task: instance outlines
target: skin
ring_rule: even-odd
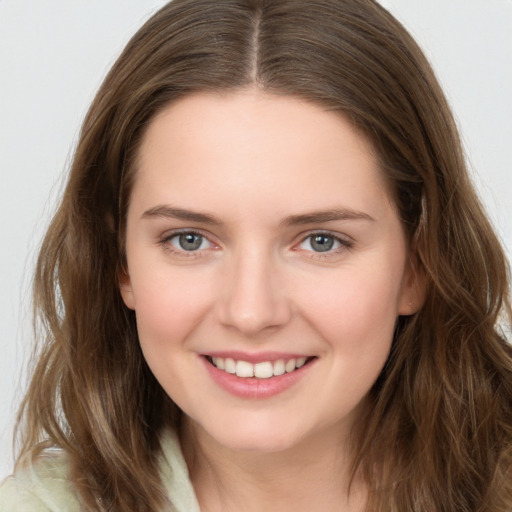
[[[160,384],[187,416],[181,442],[202,510],[284,510],[342,510],[358,510],[364,500],[364,486],[356,482],[349,496],[347,492],[350,429],[355,425],[368,392],[388,357],[397,316],[415,313],[421,299],[403,229],[369,142],[342,116],[296,98],[271,95],[252,89],[222,94],[201,93],[184,98],[162,111],[150,124],[142,142],[128,214],[126,239],[127,271],[121,279],[121,292],[127,307],[135,309],[142,352]],[[204,353],[233,350],[254,354],[269,351],[304,354],[315,357],[301,379],[283,392],[266,399],[242,399],[217,386],[205,369]],[[202,234],[199,250],[184,251],[175,230]],[[332,250],[317,252],[309,237],[320,232],[335,238]],[[207,214],[216,220],[175,218],[168,207]],[[358,218],[297,218],[306,214],[336,210]]]

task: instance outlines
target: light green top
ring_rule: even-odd
[[[75,491],[69,480],[69,462],[65,453],[59,450],[49,450],[33,465],[25,466],[3,481],[0,487],[0,512],[80,512],[80,505]],[[169,433],[162,440],[162,455],[159,461],[159,470],[163,484],[172,503],[174,512],[201,512],[191,483],[189,478],[188,471],[177,436],[173,433]]]

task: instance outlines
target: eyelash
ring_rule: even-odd
[[[333,249],[329,249],[324,252],[318,251],[306,251],[312,253],[309,257],[317,259],[326,259],[332,257],[338,256],[344,251],[352,249],[355,243],[350,239],[340,236],[328,231],[315,231],[309,233],[301,238],[300,243],[295,245],[295,247],[300,246],[309,239],[311,244],[314,237],[323,237],[332,239],[334,242],[339,244],[339,247]]]
[[[321,237],[329,238],[340,245],[334,249],[329,249],[323,252],[321,251],[307,250],[305,251],[311,253],[309,257],[317,259],[324,259],[338,255],[342,252],[353,248],[354,242],[347,238],[343,238],[328,231],[314,231],[302,236],[299,242],[294,245],[294,248],[299,247],[309,239],[311,244],[314,237]],[[178,249],[173,246],[171,242],[174,239],[182,235],[193,235],[201,237],[202,241],[206,240],[210,244],[214,247],[218,247],[215,243],[211,241],[208,235],[198,230],[185,230],[175,231],[170,234],[163,236],[158,242],[165,250],[176,256],[183,258],[194,258],[203,257],[205,249],[200,249],[187,251],[186,249]]]
[[[177,249],[171,244],[172,240],[182,235],[194,235],[200,237],[204,240],[206,240],[215,247],[217,246],[210,240],[209,236],[198,230],[185,229],[187,230],[183,230],[175,231],[162,237],[158,242],[164,249],[166,251],[176,256],[183,258],[197,258],[203,255],[203,250],[198,250],[188,251],[184,249]]]

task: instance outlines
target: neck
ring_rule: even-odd
[[[365,498],[365,487],[360,477],[351,478],[351,468],[347,437],[333,430],[329,436],[324,430],[321,435],[305,440],[292,448],[280,452],[264,453],[233,450],[219,444],[200,427],[188,420],[183,429],[181,439],[191,479],[202,511],[207,512],[242,510],[248,512],[264,510],[268,512],[287,510],[298,512],[315,510],[343,512],[362,511]]]

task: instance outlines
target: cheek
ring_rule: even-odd
[[[317,283],[316,292],[308,295],[308,302],[304,301],[304,317],[308,319],[309,324],[321,337],[324,343],[326,365],[321,392],[315,391],[319,408],[333,411],[335,419],[338,415],[347,415],[354,410],[371,388],[377,379],[389,356],[397,317],[397,298],[400,288],[395,278],[378,272],[360,273],[354,270],[321,286]]]
[[[140,341],[143,348],[147,349],[149,345],[163,345],[168,346],[183,340],[194,330],[209,307],[209,280],[204,276],[188,276],[187,272],[167,272],[157,273],[145,273],[139,276],[133,276],[132,283],[135,299],[135,310]]]
[[[328,343],[333,347],[359,359],[379,354],[386,358],[390,347],[398,314],[398,303],[400,292],[400,276],[388,268],[384,270],[376,268],[372,271],[364,270],[371,267],[366,267],[348,269],[336,275],[331,275],[325,280],[317,280],[304,297],[303,314]]]

